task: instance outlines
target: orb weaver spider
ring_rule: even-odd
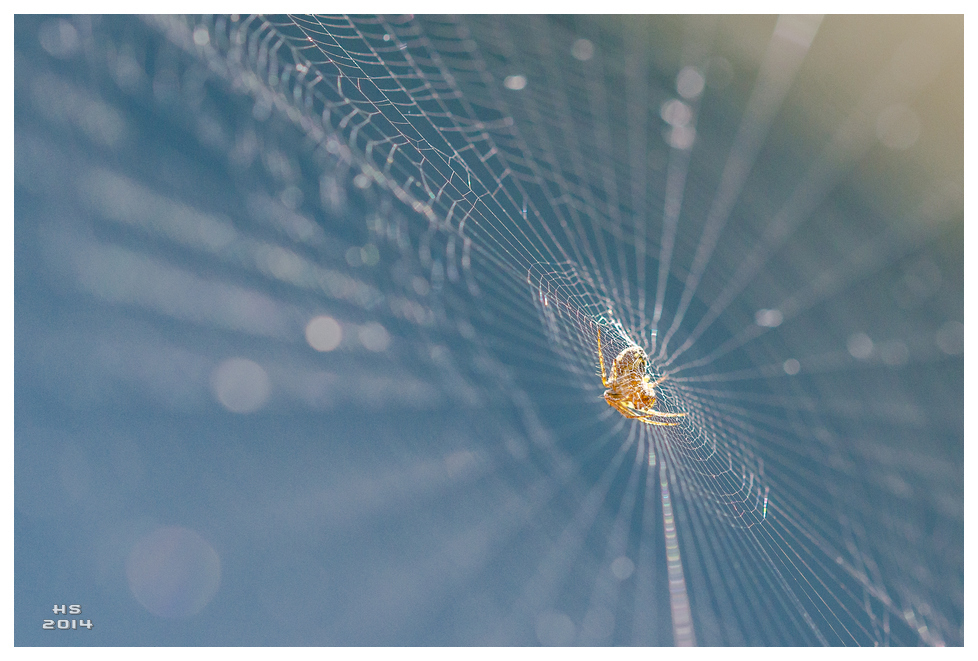
[[[665,381],[667,377],[663,376],[652,383],[647,372],[648,356],[642,348],[633,344],[620,352],[612,364],[610,378],[606,377],[601,341],[601,330],[598,326],[597,343],[602,382],[606,389],[603,396],[607,403],[627,418],[635,419],[650,425],[669,426],[677,426],[679,422],[661,420],[657,418],[683,418],[687,413],[673,413],[653,410],[656,401],[654,387]]]

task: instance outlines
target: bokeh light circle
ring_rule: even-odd
[[[328,352],[337,348],[342,340],[343,335],[341,326],[334,318],[325,315],[321,315],[314,318],[307,324],[305,332],[306,339],[309,345],[318,352]]]
[[[270,383],[266,371],[259,364],[244,358],[231,358],[218,365],[211,375],[211,385],[216,398],[227,409],[236,413],[249,413],[260,409],[266,402],[270,393]]]
[[[139,603],[150,612],[161,617],[176,618],[193,616],[201,611],[213,598],[218,590],[221,574],[220,559],[214,548],[197,533],[184,527],[161,527],[140,539],[131,550],[126,563],[126,575],[131,592]]]

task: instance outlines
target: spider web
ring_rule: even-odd
[[[28,114],[18,109],[18,192],[38,201],[39,246],[51,280],[139,323],[148,310],[168,339],[124,325],[89,332],[117,353],[138,337],[140,349],[100,366],[72,367],[98,393],[124,383],[145,389],[151,408],[206,411],[206,387],[172,389],[122,366],[162,352],[188,366],[169,381],[194,383],[195,365],[226,351],[215,334],[264,365],[277,396],[265,408],[290,413],[290,445],[307,460],[267,462],[271,487],[201,474],[223,500],[213,534],[258,548],[270,538],[308,540],[308,555],[242,592],[275,594],[270,611],[295,628],[277,644],[961,644],[963,640],[961,242],[960,146],[940,97],[956,93],[960,24],[785,17],[780,19],[658,18],[214,16],[75,21],[90,74],[61,67],[56,49],[17,64]],[[647,349],[661,409],[688,413],[677,427],[652,427],[625,419],[604,403],[596,353],[600,326],[606,364],[631,343]],[[301,329],[324,309],[340,320],[345,344],[312,367]],[[17,381],[60,393],[49,349],[19,339],[38,375]],[[344,555],[316,535],[323,530],[352,536],[364,520],[384,531]],[[180,141],[153,142],[144,112],[167,124],[207,158],[174,157]],[[350,411],[356,450],[320,427],[322,411]],[[888,34],[878,52],[855,59],[852,35]],[[236,509],[243,493],[278,527],[268,529]],[[129,147],[135,139],[166,166],[150,173]],[[23,314],[44,337],[62,338],[41,316]],[[348,584],[295,569],[310,565],[348,576]],[[242,640],[217,610],[224,644]],[[908,154],[950,153],[917,169]],[[260,622],[263,611],[241,607],[236,622]],[[239,466],[248,460],[188,446]],[[91,535],[84,523],[61,521],[63,529]],[[434,411],[445,429],[411,416]],[[744,43],[766,43],[764,51],[745,53]],[[98,517],[98,530],[122,524]]]
[[[724,419],[723,411],[712,410],[711,402],[672,386],[668,379],[656,387],[658,410],[687,413],[674,429],[650,434],[659,456],[668,457],[675,479],[681,480],[684,490],[707,503],[715,504],[715,515],[741,526],[749,527],[764,520],[770,491],[762,482],[763,461],[759,462],[748,447],[748,433],[737,434],[735,420]],[[593,377],[598,343],[598,327],[602,329],[602,349],[606,366],[626,347],[639,345],[635,338],[648,337],[654,346],[654,335],[639,329],[630,332],[616,317],[610,298],[596,294],[593,278],[581,274],[571,265],[536,265],[530,269],[528,277],[541,320],[553,344],[570,372],[580,378],[592,398],[597,399],[603,390],[599,379],[595,385]],[[654,363],[650,367],[650,378],[654,383],[663,375]],[[719,440],[712,430],[725,430]],[[656,461],[653,453],[649,458],[650,464]]]

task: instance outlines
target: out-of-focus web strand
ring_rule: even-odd
[[[588,244],[584,239],[585,235],[580,216],[573,205],[568,205],[571,219],[577,229],[577,235],[571,233],[567,219],[561,209],[562,205],[559,200],[553,197],[548,186],[540,186],[564,233],[578,263],[587,263],[597,269],[597,261]],[[477,68],[482,84],[491,96],[494,104],[508,114],[506,101],[498,92],[498,85],[491,77],[484,61],[479,55],[478,51],[473,50],[471,57]],[[511,131],[526,164],[539,181],[545,181],[537,159],[532,157],[532,151],[518,127],[514,122]],[[540,131],[543,162],[552,163],[556,162],[545,131]],[[523,102],[532,123],[542,126],[542,117],[532,99]],[[566,190],[570,186],[561,176],[559,170],[554,171],[555,182],[560,188]],[[531,199],[529,203],[530,208],[538,217],[541,212],[535,209],[535,204]],[[554,244],[562,247],[562,243],[552,236]],[[550,231],[550,225],[545,223],[545,227]],[[581,253],[582,245],[585,252]]]
[[[564,80],[565,75],[562,69],[553,65],[553,58],[541,57],[541,66],[547,66],[546,80],[556,83],[550,90],[551,96],[555,103],[561,126],[572,127],[574,123],[569,99],[567,95],[567,85]],[[618,283],[611,270],[611,262],[602,227],[598,226],[593,233],[597,244],[597,256],[592,255],[589,260],[600,283],[605,286],[617,301]],[[572,172],[580,182],[590,181],[591,175],[581,157],[583,153],[577,134],[574,130],[564,131],[563,136],[571,154]],[[544,30],[539,18],[531,20],[530,24],[540,44],[550,40],[549,34]],[[579,188],[583,200],[588,207],[597,210],[601,205],[595,200],[590,186],[584,186]],[[620,236],[620,223],[612,222],[613,236]],[[549,50],[553,51],[552,44]]]
[[[664,309],[665,297],[685,191],[693,145],[671,144],[667,166],[661,242],[655,300],[651,322],[653,328],[657,328]],[[716,17],[707,17],[705,34],[696,36],[692,28],[693,18],[687,18],[687,33],[684,45],[682,58],[685,63],[699,71],[705,70],[704,66],[711,48],[716,28]],[[702,92],[688,103],[691,116],[685,129],[695,135],[697,118]],[[650,351],[654,352],[655,348],[651,346]]]
[[[628,143],[632,209],[635,216],[633,220],[636,266],[637,328],[646,328],[647,285],[646,281],[647,239],[647,224],[651,217],[649,209],[648,139],[646,102],[649,98],[648,76],[649,72],[648,58],[638,45],[639,35],[634,30],[627,33],[628,45],[625,66],[626,85],[625,92],[628,132],[632,139]],[[650,345],[649,353],[656,351],[654,345]]]
[[[625,489],[621,499],[605,545],[603,562],[599,565],[602,569],[597,572],[588,602],[587,612],[597,612],[601,608],[612,609],[618,602],[621,593],[620,582],[613,578],[610,571],[616,558],[627,557],[629,529],[632,521],[634,511],[639,501],[639,483],[643,470],[646,444],[642,438],[645,434],[635,426],[632,426],[639,435]],[[596,644],[600,642],[581,639],[582,644]],[[655,570],[651,567],[644,569]]]
[[[671,325],[663,337],[660,356],[664,358],[667,345],[681,324],[735,203],[745,183],[774,118],[782,103],[817,31],[822,17],[781,16],[776,25],[725,165],[688,275],[684,282],[684,288]]]
[[[786,613],[793,617],[796,612],[801,613],[802,619],[823,645],[829,644],[827,639],[821,634],[817,626],[800,602],[799,598],[773,562],[773,558],[759,545],[743,545],[741,540],[740,548],[727,557],[734,558],[739,562],[746,562],[753,555],[755,562],[751,564],[767,575],[768,571],[772,572],[773,579],[782,589],[792,605],[793,609],[786,608],[787,604],[783,602],[784,597],[780,591],[769,589],[774,586],[770,582],[767,587],[761,587],[759,594],[772,594],[782,601],[782,607]],[[792,547],[776,540],[771,539],[783,554],[788,552],[797,553]],[[695,498],[689,501],[691,505],[697,505],[692,511],[697,512],[701,500]],[[729,538],[729,528],[718,532],[724,540]],[[667,445],[663,450],[667,456],[671,454],[671,449]],[[751,530],[763,530],[769,526],[751,528]],[[694,528],[699,527],[694,524]]]
[[[611,118],[608,105],[605,100],[610,96],[603,83],[608,77],[602,66],[606,58],[597,52],[589,61],[582,64],[584,70],[592,116],[595,120],[595,141],[610,147],[599,150],[599,159],[598,169],[607,197],[605,206],[608,216],[616,230],[616,236],[626,236],[621,210],[620,195],[611,156],[612,139],[609,128],[611,123]],[[613,279],[611,295],[614,300],[628,301],[625,312],[628,316],[624,321],[632,327],[635,322],[629,284],[630,276],[626,261],[626,246],[622,245],[616,248],[621,285],[620,298],[616,287],[617,281]]]
[[[560,584],[566,577],[570,566],[579,554],[588,532],[593,526],[614,480],[630,450],[634,451],[637,436],[633,427],[626,438],[615,451],[614,457],[607,462],[597,482],[581,495],[579,507],[543,556],[533,575],[527,579],[525,585],[508,616],[498,627],[497,638],[504,640],[511,639],[511,632],[517,630],[532,616],[542,611],[549,604]]]
[[[389,108],[396,113],[401,122],[391,123],[409,142],[431,148],[431,154],[455,156],[463,163],[465,159],[447,142],[440,148],[436,148],[419,134],[414,137],[404,135],[398,125],[402,123],[408,126],[412,126],[410,120],[402,114],[390,100],[384,90],[377,88],[378,92],[390,101]],[[522,239],[513,232],[514,225],[505,223],[493,223],[497,230],[502,230],[502,239],[513,242],[510,248],[501,243],[500,247],[509,254],[510,258],[518,262],[522,260],[517,255],[532,254],[534,250],[528,236],[524,233]],[[411,92],[400,83],[398,77],[369,45],[363,33],[358,30],[355,24],[350,21],[349,26],[370,50],[370,54],[377,59],[383,69],[391,80],[396,83],[399,90],[410,98]],[[456,131],[463,132],[463,128],[454,120],[454,116],[440,101],[437,94],[433,94],[432,98],[437,101],[447,117],[451,117]],[[451,172],[446,179],[446,184],[441,187],[439,196],[446,190],[447,182],[457,175],[451,167],[447,160],[442,160],[440,164]],[[405,48],[402,52],[408,65],[418,68],[413,61],[413,56],[409,49]],[[502,188],[500,179],[496,179],[495,186],[483,185],[490,194]],[[364,81],[372,80],[370,76],[357,66],[356,70]],[[419,172],[423,172],[423,162],[439,165],[426,156],[422,156],[423,161],[419,165]],[[421,117],[427,117],[426,111],[416,104],[412,105],[416,107]],[[455,199],[459,199],[464,195],[464,191],[456,191]],[[492,147],[490,153],[499,154],[498,150]],[[483,196],[479,195],[476,201],[483,201]],[[326,32],[326,27],[319,23],[320,27]],[[517,252],[512,252],[517,246],[521,249]],[[515,201],[510,198],[510,202],[516,207]],[[350,59],[355,62],[355,58],[349,54]],[[477,174],[476,180],[482,182]],[[372,146],[368,145],[367,150],[371,150]],[[488,140],[488,133],[483,134]],[[518,228],[522,231],[522,224]],[[537,245],[544,242],[540,240]],[[541,258],[544,256],[538,253]],[[538,235],[538,239],[543,239]]]
[[[853,110],[836,131],[831,141],[792,192],[788,199],[767,225],[758,243],[744,259],[737,270],[680,347],[665,360],[665,365],[669,366],[691,347],[757,275],[765,263],[812,214],[818,206],[836,186],[846,172],[868,152],[873,143],[875,120],[881,110],[896,101],[905,99],[918,81],[904,81],[898,75],[899,54],[885,66],[883,71],[869,86]]]
[[[536,164],[536,159],[530,157],[527,151],[529,149],[525,142],[521,138],[520,143],[521,149],[523,149],[524,153],[525,162],[530,164],[533,172],[539,177],[540,175],[538,168]],[[495,89],[494,81],[491,80],[487,78],[482,82],[490,89]],[[551,240],[550,245],[556,245],[559,249],[562,244],[551,234],[550,235]],[[559,207],[551,197],[551,207],[558,210],[558,217],[559,215]],[[593,254],[589,255],[589,262],[596,264]],[[563,253],[559,255],[550,254],[550,257],[566,257],[566,254]],[[524,192],[522,193],[525,200],[533,200]],[[514,136],[518,134],[515,128],[511,128],[510,131]],[[550,197],[547,187],[543,187],[544,192]],[[480,65],[479,70],[485,72],[485,67]],[[515,207],[516,203],[514,199],[510,198]],[[545,225],[545,227],[549,233],[549,225]],[[458,94],[458,96],[464,99],[464,95]],[[532,210],[532,202],[528,205]],[[500,154],[499,159],[505,159]],[[576,245],[578,243],[573,241],[572,245]],[[519,186],[519,181],[517,178],[516,182]],[[562,221],[562,225],[566,226],[566,224]],[[540,238],[539,233],[536,237]],[[473,56],[473,59],[479,60]]]
[[[853,249],[833,267],[801,289],[793,292],[774,307],[781,312],[783,324],[822,303],[838,292],[877,272],[915,249],[922,243],[933,240],[943,231],[946,221],[961,211],[962,202],[957,185],[949,183],[933,190],[928,198],[902,221],[890,225],[877,235]],[[772,330],[767,326],[748,326],[701,358],[678,365],[671,370],[672,374],[692,368],[707,366],[719,358]],[[712,374],[715,379],[722,374]]]

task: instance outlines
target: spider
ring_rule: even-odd
[[[606,389],[603,396],[607,403],[627,418],[635,419],[650,425],[669,426],[677,426],[679,422],[661,420],[656,418],[683,418],[687,413],[672,413],[653,410],[656,400],[654,388],[668,378],[664,375],[652,383],[647,372],[648,356],[642,348],[634,344],[621,351],[613,362],[609,379],[606,375],[601,342],[601,330],[599,326],[597,336],[598,352],[602,381]]]

